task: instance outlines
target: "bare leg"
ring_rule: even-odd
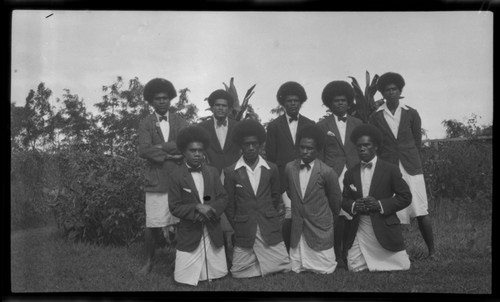
[[[338,264],[338,266],[342,268],[346,268],[347,267],[345,262],[344,261],[343,244],[344,234],[345,218],[342,216],[338,216],[338,217],[339,218],[335,219],[334,232],[334,249],[336,260]]]
[[[145,275],[149,273],[151,271],[152,267],[152,262],[154,257],[155,247],[155,238],[153,233],[158,231],[160,229],[152,228],[146,228],[145,231],[145,250],[146,256],[147,258],[146,263],[143,267],[139,272],[139,274]]]
[[[435,252],[433,234],[431,221],[429,215],[424,215],[426,216],[418,216],[417,219],[418,225],[423,238],[427,246],[428,250],[428,257],[432,258],[434,256]]]

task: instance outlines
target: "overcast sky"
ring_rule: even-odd
[[[177,90],[187,87],[191,90],[187,97],[200,108],[199,116],[208,115],[207,104],[203,100],[214,90],[223,88],[222,82],[228,83],[233,76],[240,98],[256,82],[255,93],[250,101],[264,123],[272,117],[269,111],[277,105],[276,93],[280,85],[287,81],[296,81],[304,85],[308,98],[300,113],[316,121],[327,112],[321,101],[321,92],[327,83],[334,80],[349,80],[346,76],[355,76],[364,88],[366,70],[380,75],[388,71],[398,72],[405,78],[404,101],[420,113],[423,128],[428,129],[428,138],[442,138],[445,134],[442,120],[451,118],[462,121],[473,112],[481,116],[480,125],[493,123],[493,14],[485,11],[457,12],[210,12],[51,11],[19,10],[13,12],[11,101],[22,107],[30,89],[35,89],[41,81],[53,91],[52,102],[56,105],[55,98],[62,97],[64,87],[84,99],[89,110],[97,112],[93,104],[102,101],[101,86],[113,83],[118,75],[127,80],[137,77],[144,84],[152,78],[162,77],[172,81]],[[382,98],[378,92],[375,99]]]

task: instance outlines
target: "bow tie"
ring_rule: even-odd
[[[343,116],[345,117],[337,117],[339,121],[341,121],[346,122],[347,120],[347,116]]]
[[[193,173],[197,173],[195,172],[201,173],[201,165],[200,165],[197,167],[192,167],[188,165],[188,172]]]
[[[290,123],[294,121],[298,121],[298,115],[294,116],[291,116],[289,119],[289,121]]]
[[[222,121],[217,120],[216,123],[217,127],[226,126],[227,124],[227,120],[225,119]]]
[[[306,163],[302,164],[300,164],[300,168],[301,170],[305,168],[307,168],[307,170],[310,170],[311,168],[310,164]]]
[[[160,122],[164,120],[164,121],[168,121],[167,118],[167,116],[160,116],[159,119]]]
[[[363,162],[361,162],[361,168],[364,169],[366,168],[371,169],[373,165],[373,163],[371,162],[367,163]]]

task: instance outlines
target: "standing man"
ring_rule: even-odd
[[[339,175],[339,185],[342,191],[344,174],[350,168],[360,162],[357,153],[355,145],[351,142],[349,138],[354,128],[364,123],[359,119],[349,115],[347,113],[354,100],[354,91],[352,87],[348,82],[342,81],[332,81],[325,86],[322,93],[322,99],[323,103],[333,114],[318,122],[318,124],[325,136],[325,145],[319,157]],[[345,220],[352,220],[351,216],[341,209],[338,218],[335,222],[334,233],[334,249],[339,267],[346,268],[345,258],[347,254],[347,250],[343,249],[343,239],[345,235]]]
[[[235,231],[235,237],[233,257],[231,272],[234,278],[246,278],[265,275],[278,272],[286,272],[290,270],[290,260],[282,236],[280,218],[284,209],[280,206],[281,202],[279,175],[276,165],[265,160],[258,154],[266,138],[265,128],[256,121],[248,119],[239,123],[235,128],[233,139],[235,144],[239,145],[243,153],[239,160],[224,170],[225,176],[224,186],[228,194],[228,205],[226,209],[227,216]]]
[[[223,169],[234,163],[238,160],[240,152],[239,147],[233,143],[232,138],[233,131],[237,122],[233,119],[228,117],[230,108],[233,108],[233,98],[226,90],[219,89],[211,93],[208,98],[209,105],[213,113],[213,117],[199,124],[200,126],[208,131],[209,135],[210,144],[206,151],[209,164],[215,167],[221,175],[221,181],[224,181]],[[228,267],[231,267],[232,251],[232,246],[231,237],[233,230],[224,213],[221,218],[222,229],[224,233],[224,243]]]
[[[224,211],[227,204],[227,197],[216,168],[203,164],[203,156],[210,143],[208,139],[208,133],[202,128],[198,126],[190,126],[181,131],[177,139],[177,144],[185,159],[185,163],[170,175],[172,183],[169,187],[170,209],[173,215],[180,218],[177,239],[174,279],[177,282],[196,286],[199,281],[221,278],[228,274],[223,243],[223,234],[220,223],[220,217]]]
[[[285,190],[283,186],[285,177],[284,169],[287,163],[299,157],[296,145],[296,137],[298,129],[308,124],[314,124],[314,122],[299,113],[301,106],[308,99],[305,90],[299,83],[290,81],[282,84],[277,93],[277,101],[284,109],[285,113],[270,123],[267,128],[266,153],[267,160],[277,165],[280,176],[281,190],[283,194]],[[288,251],[290,247],[290,230],[291,222],[290,217],[291,213],[290,208],[290,201],[284,193],[283,199],[286,210],[285,219],[283,226],[283,237]]]
[[[411,193],[407,184],[403,179],[398,167],[381,159],[377,158],[376,154],[381,145],[382,135],[375,126],[365,124],[355,128],[350,137],[357,148],[361,163],[348,170],[345,175],[342,208],[353,217],[346,241],[348,252],[347,260],[348,270],[356,272],[364,270],[377,271],[409,270],[410,266],[409,258],[406,252],[399,219],[395,213],[411,204]]]
[[[375,126],[382,132],[383,140],[381,146],[378,151],[380,158],[396,165],[399,167],[404,179],[409,185],[412,195],[412,201],[409,207],[397,213],[402,224],[410,224],[410,218],[417,217],[419,228],[428,249],[428,257],[433,258],[435,253],[432,225],[428,212],[428,203],[422,165],[420,156],[420,152],[422,137],[420,116],[416,110],[404,104],[401,100],[401,95],[405,82],[401,75],[393,72],[389,72],[382,75],[377,82],[377,89],[383,96],[386,101],[369,117],[369,123]]]
[[[173,225],[177,223],[178,219],[170,214],[168,206],[168,188],[170,184],[168,175],[178,167],[183,157],[177,149],[175,141],[180,130],[187,126],[187,122],[175,113],[169,112],[171,100],[177,96],[176,90],[170,81],[160,78],[154,78],[146,84],[143,91],[144,99],[153,107],[155,112],[141,120],[138,131],[139,143],[139,156],[147,160],[144,189],[146,193],[145,200],[146,218],[145,241],[145,248],[148,260],[139,273],[146,274],[151,271],[156,243],[162,233],[162,229],[170,228],[169,232],[173,234]]]
[[[300,158],[287,164],[285,171],[285,186],[287,194],[291,200],[292,219],[291,224],[290,255],[293,271],[298,273],[304,271],[326,274],[333,273],[337,265],[333,244],[334,228],[334,219],[338,214],[341,202],[341,193],[336,172],[330,167],[317,158],[318,153],[322,150],[324,143],[324,136],[321,129],[316,124],[310,124],[300,129],[297,136]]]

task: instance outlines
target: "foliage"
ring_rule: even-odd
[[[355,104],[352,105],[348,112],[349,114],[358,118],[367,124],[370,114],[383,103],[383,100],[374,101],[374,96],[377,91],[377,87],[376,87],[379,76],[376,73],[370,82],[370,73],[366,70],[366,85],[364,91],[362,90],[360,85],[355,77],[349,76],[351,78],[355,96]]]
[[[249,104],[249,100],[254,93],[253,89],[255,88],[256,84],[255,84],[248,89],[240,105],[238,94],[236,88],[234,84],[234,79],[235,78],[231,77],[229,86],[223,82],[226,91],[232,96],[234,101],[233,104],[233,108],[230,108],[229,115],[233,117],[237,121],[248,118],[254,119],[260,121],[258,115],[253,111],[253,107]],[[243,118],[245,111],[248,113]]]
[[[81,241],[102,244],[128,244],[136,240],[141,236],[144,223],[144,193],[142,189],[142,171],[144,167],[144,162],[138,158],[130,159],[100,155],[75,150],[71,152],[64,152],[54,155],[53,159],[56,163],[61,174],[59,187],[55,188],[55,200],[52,205],[57,223],[66,238],[73,241]]]
[[[467,120],[465,124],[454,119],[443,120],[442,123],[446,130],[446,138],[470,138],[475,137],[481,135],[492,135],[492,126],[484,126],[482,127],[478,125],[478,117],[481,118],[481,117],[473,113]]]
[[[187,94],[187,93],[191,91],[187,88],[184,88],[179,90],[179,98],[178,102],[174,105],[170,107],[170,111],[172,112],[176,112],[190,124],[194,123],[195,122],[197,118],[197,114],[199,110],[195,104],[190,104],[189,101]]]

